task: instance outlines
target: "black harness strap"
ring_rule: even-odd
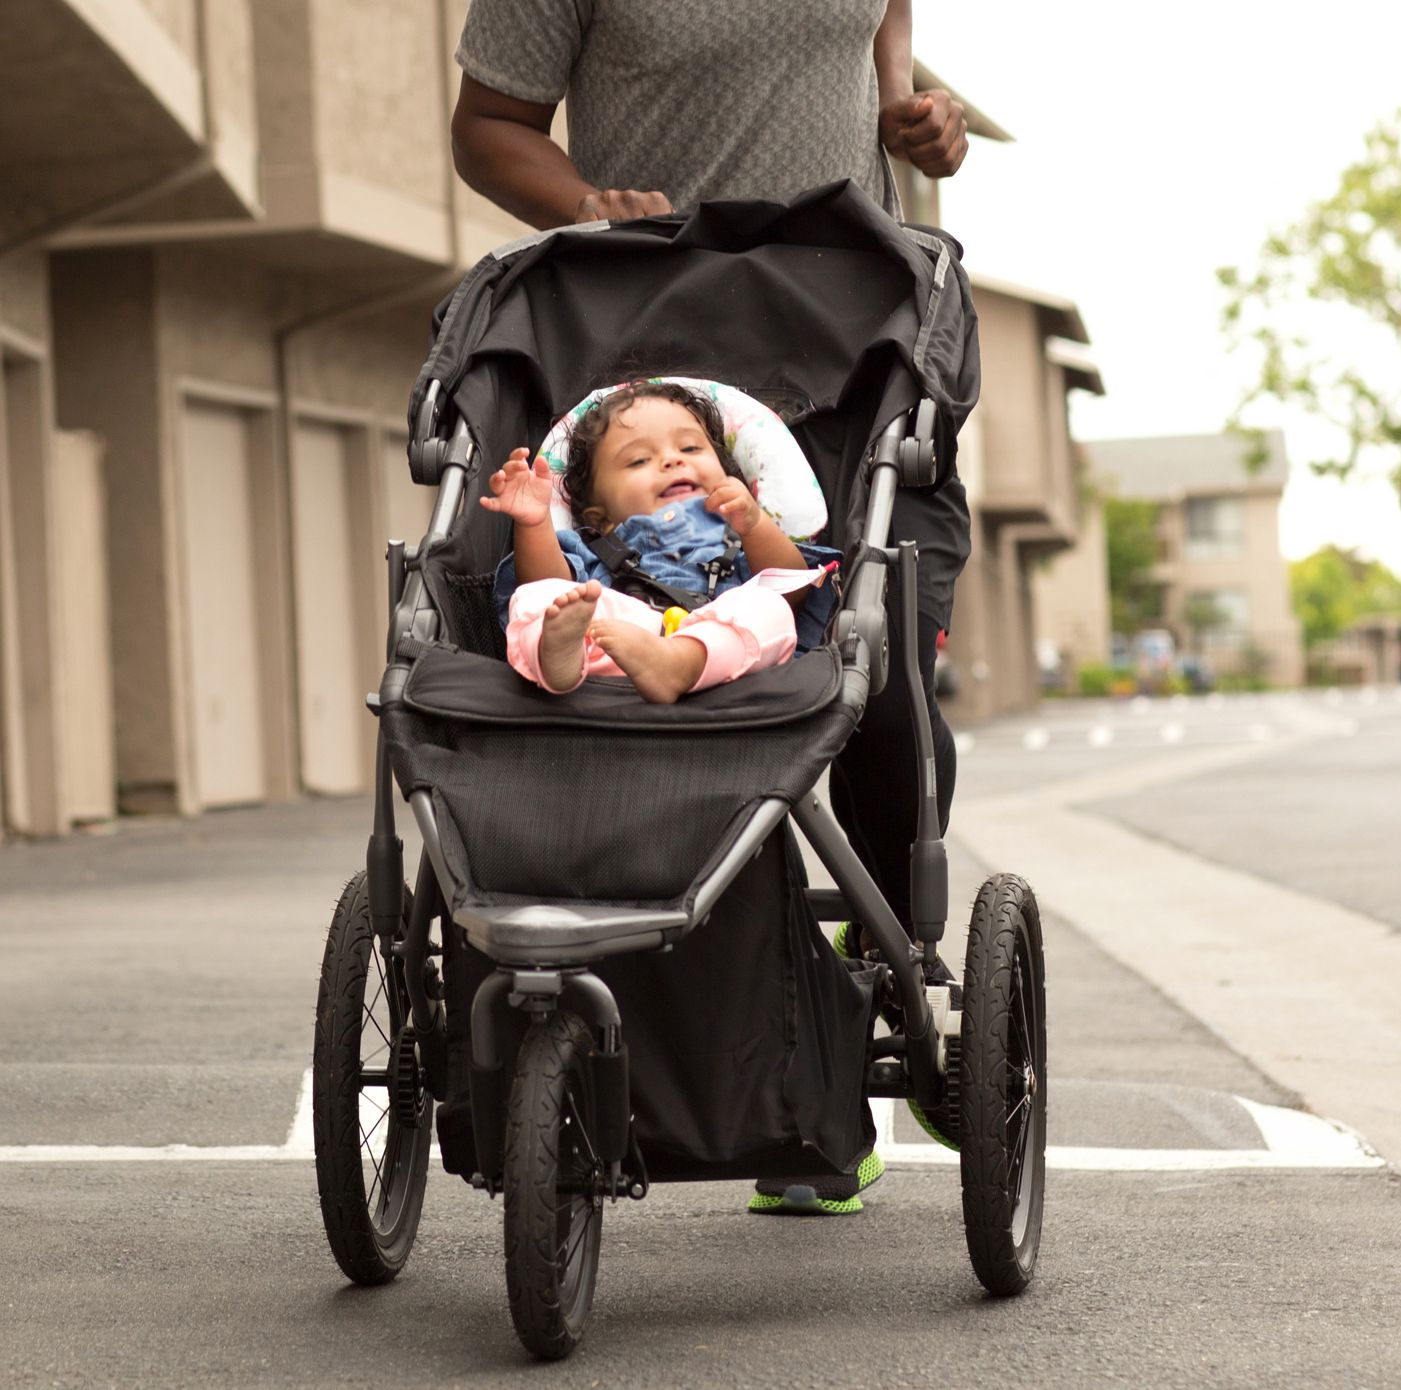
[[[599,533],[594,528],[582,528],[580,536],[607,569],[613,581],[612,587],[639,598],[657,608],[681,607],[690,612],[712,600],[720,582],[733,574],[737,557],[742,547],[738,535],[727,526],[725,551],[699,568],[708,578],[705,592],[682,589],[667,584],[648,573],[641,565],[639,553],[610,534]]]

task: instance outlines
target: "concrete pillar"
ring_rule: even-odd
[[[176,697],[172,613],[175,602],[169,493],[163,461],[154,267],[151,255],[143,251],[111,251],[54,256],[51,267],[58,419],[63,428],[92,430],[106,442],[107,521],[118,803],[122,810],[145,812],[189,811],[181,791],[180,752],[184,742],[184,714]]]

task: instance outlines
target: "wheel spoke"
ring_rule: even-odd
[[[582,1122],[579,1113],[579,1109],[572,1089],[566,1085],[566,1098],[574,1123],[573,1127],[580,1137],[587,1152],[588,1163],[591,1171],[601,1166],[588,1134],[586,1126]]]
[[[1004,1123],[1004,1128],[1011,1125],[1020,1113],[1024,1110],[1029,1109],[1031,1102],[1031,1096],[1028,1094],[1022,1097],[1008,1114]]]
[[[379,1113],[373,1124],[366,1130],[362,1121],[360,1127],[362,1139],[361,1147],[365,1148],[369,1145],[375,1134],[384,1123],[389,1114],[389,1107],[385,1106]]]
[[[1024,1166],[1028,1137],[1033,1127],[1032,1118],[1029,1112],[1020,1129],[1013,1147],[1013,1152],[1009,1160],[1009,1193],[1015,1205],[1020,1192],[1022,1170]]]
[[[385,995],[384,982],[382,982],[374,1000],[365,1007],[364,1014],[381,1038],[385,1048],[391,1047],[390,1040],[378,1018],[373,1011],[375,1005]]]
[[[369,1147],[368,1137],[362,1129],[363,1141],[361,1146],[362,1156],[367,1158],[374,1169],[375,1177],[366,1196],[367,1208],[374,1209],[374,1195],[377,1190],[382,1191],[384,1186],[383,1169],[383,1157],[376,1158],[373,1148]]]
[[[578,1224],[578,1229],[569,1244],[563,1269],[568,1269],[581,1247],[588,1234],[592,1224],[592,1215],[590,1206],[585,1205],[582,1219]]]
[[[1020,961],[1015,971],[1015,997],[1019,1028],[1022,1044],[1022,1061],[1031,1061],[1034,1036],[1028,1022],[1026,1007],[1026,991]]]

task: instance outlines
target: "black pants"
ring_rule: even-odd
[[[832,767],[830,789],[834,813],[883,895],[908,930],[910,924],[909,861],[918,819],[918,754],[906,683],[898,579],[892,570],[889,601],[890,673],[883,691],[869,701],[860,726]],[[934,738],[937,807],[941,834],[947,830],[956,779],[956,753],[953,738],[935,699],[934,682],[938,632],[950,626],[954,583],[969,554],[969,516],[962,484],[955,478],[936,494],[900,493],[892,520],[892,541],[912,539],[919,544],[918,627],[919,662]]]

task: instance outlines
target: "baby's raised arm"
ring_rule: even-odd
[[[520,584],[548,578],[575,579],[574,571],[562,550],[550,517],[552,486],[549,465],[542,456],[530,464],[528,449],[522,447],[513,450],[505,465],[487,479],[492,495],[479,498],[484,509],[509,516],[513,522],[513,542],[516,576]]]
[[[807,562],[795,545],[771,518],[766,515],[746,485],[738,479],[728,477],[710,492],[705,510],[721,515],[738,535],[751,570],[754,574],[765,568],[806,569]],[[806,598],[807,590],[803,589],[787,595],[791,604],[798,609]]]

